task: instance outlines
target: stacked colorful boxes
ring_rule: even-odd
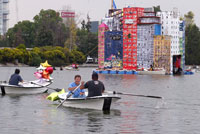
[[[179,28],[180,34],[179,42],[180,46],[179,50],[180,48],[180,54],[182,55],[181,60],[181,67],[184,71],[185,69],[185,21],[182,21],[180,24]]]
[[[137,62],[138,68],[144,68],[149,69],[152,64],[153,66],[153,43],[154,37],[153,39],[155,30],[153,23],[152,25],[138,25],[138,34],[137,51]]]
[[[138,18],[142,16],[143,16],[144,8],[124,8],[123,11],[123,68],[126,69],[131,70],[135,70],[137,67],[137,24],[139,20]]]
[[[105,41],[105,37],[104,33],[109,30],[108,26],[106,24],[102,23],[99,27],[98,38],[98,62],[99,68],[104,68],[104,55],[105,49],[104,51]]]
[[[103,24],[99,27],[99,60],[99,68],[109,69],[101,72],[101,73],[114,74],[133,74],[134,70],[138,68],[144,68],[149,69],[152,64],[156,68],[164,68],[168,74],[169,73],[172,72],[172,60],[174,55],[181,55],[181,67],[184,71],[185,57],[185,25],[183,21],[180,21],[178,16],[175,17],[173,12],[154,12],[153,8],[143,8],[127,7],[129,8],[118,9],[109,11],[109,17],[102,19]],[[178,27],[179,23],[180,25],[179,30]]]
[[[138,68],[143,68],[148,69],[152,66],[153,66],[154,47],[154,35],[159,35],[161,34],[161,30],[160,17],[157,17],[155,14],[155,12],[144,12],[144,16],[140,17],[137,29],[137,64]]]
[[[107,31],[109,32],[105,32],[105,48],[104,46],[105,51],[104,68],[121,69],[123,68],[122,64],[123,60],[123,36],[122,31]]]
[[[171,56],[171,37],[169,36],[163,36],[157,35],[159,36],[154,36],[154,68],[163,68],[165,69],[167,74],[170,74],[170,70]]]
[[[112,9],[112,13],[109,14],[109,17],[106,17],[101,20],[101,22],[106,24],[106,26],[107,24],[111,32],[112,31],[122,31],[122,27],[123,13],[121,9],[120,9],[113,11]]]

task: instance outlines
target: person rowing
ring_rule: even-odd
[[[92,80],[89,81],[84,84],[84,86],[82,83],[80,89],[84,89],[87,88],[88,90],[88,96],[86,97],[101,96],[102,96],[102,94],[105,90],[105,88],[103,82],[99,81],[98,78],[98,74],[95,72],[93,72],[92,76]]]
[[[84,89],[80,89],[80,86],[77,90],[76,88],[81,84],[84,84],[84,82],[81,82],[81,76],[79,75],[75,75],[74,80],[75,81],[69,84],[69,88],[68,89],[70,95],[73,91],[73,93],[72,97],[75,98],[82,98],[86,97],[85,94],[85,90]]]
[[[11,76],[9,80],[9,84],[12,85],[17,85],[18,87],[19,83],[19,82],[23,82],[23,80],[21,76],[19,75],[20,71],[19,69],[15,69],[15,73],[11,75]]]

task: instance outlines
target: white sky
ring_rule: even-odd
[[[69,6],[78,14],[80,19],[85,19],[88,12],[92,21],[98,21],[107,14],[109,8],[110,8],[111,4],[111,0],[10,0],[10,4],[9,6],[10,10],[9,21],[9,28],[14,26],[17,22],[17,14],[16,3],[18,3],[18,19],[19,21],[26,20],[32,20],[35,15],[39,14],[40,10],[43,9],[48,9],[59,10],[63,9],[64,6]],[[199,9],[200,1],[198,0],[115,0],[115,2],[117,6],[117,8],[122,8],[126,6],[148,7],[150,7],[160,5],[162,10],[165,11],[169,11],[173,10],[173,7],[177,7],[180,12],[182,16],[188,12],[189,11],[190,11],[194,12],[195,16],[195,22],[199,27],[200,25],[200,16]]]

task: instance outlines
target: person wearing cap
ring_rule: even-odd
[[[88,95],[87,97],[99,96],[103,95],[102,94],[105,90],[105,88],[103,82],[99,81],[98,79],[98,75],[95,71],[92,75],[92,80],[89,81],[84,84],[81,85],[80,89],[84,89],[87,88],[88,90]]]
[[[20,75],[19,76],[20,70],[19,69],[15,69],[15,73],[11,75],[9,82],[10,85],[17,85],[20,83],[18,82],[23,82],[23,80]]]

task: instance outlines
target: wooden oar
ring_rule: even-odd
[[[65,99],[55,108],[59,108],[70,96],[74,94],[74,93],[81,85],[80,83],[71,93],[67,95],[66,99]]]
[[[145,97],[154,98],[159,99],[163,99],[163,97],[157,96],[144,95],[140,95],[128,93],[125,93],[113,91],[107,91],[107,93],[115,94],[124,95],[132,96]]]
[[[62,89],[57,88],[53,88],[46,86],[45,86],[32,82],[29,83],[37,85],[43,87],[44,87],[48,89],[55,90],[57,92],[61,91]]]

